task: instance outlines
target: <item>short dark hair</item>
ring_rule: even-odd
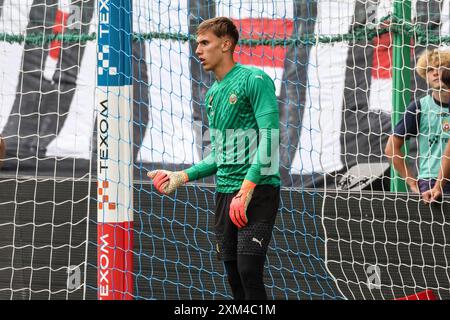
[[[235,25],[232,20],[226,17],[216,17],[204,21],[198,26],[196,34],[200,34],[206,31],[212,31],[216,36],[220,38],[224,36],[228,36],[232,39],[233,43],[233,49],[238,42],[239,38],[239,33]]]
[[[450,89],[450,65],[449,65],[443,69],[442,76],[442,81],[445,86]]]

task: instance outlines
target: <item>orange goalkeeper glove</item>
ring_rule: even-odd
[[[233,223],[239,228],[244,227],[248,222],[246,211],[249,203],[250,203],[254,189],[256,186],[256,184],[248,180],[244,180],[240,190],[236,196],[231,200],[229,215]]]
[[[153,180],[153,184],[158,191],[163,194],[169,194],[173,192],[180,186],[188,182],[188,175],[183,171],[179,171],[175,172],[164,170],[153,170],[155,171],[147,172],[147,176]]]

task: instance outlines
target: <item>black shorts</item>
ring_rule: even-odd
[[[273,227],[275,223],[280,201],[280,187],[269,185],[258,185],[255,189],[251,200],[247,209],[247,214],[248,222],[246,226],[240,229],[232,222],[229,216],[229,210],[232,199],[239,192],[229,193],[216,193],[215,231],[217,242],[216,248],[219,260],[228,261],[236,260],[238,255],[254,255],[265,256],[271,239]]]
[[[436,182],[436,179],[419,179],[418,182],[420,193],[423,193],[433,188]],[[450,194],[450,183],[446,183],[444,186],[443,190],[443,194]]]

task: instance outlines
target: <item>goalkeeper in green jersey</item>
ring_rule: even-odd
[[[422,197],[425,202],[428,203],[439,200],[444,190],[448,188],[450,176],[450,139],[446,146],[442,156],[441,165],[438,177],[435,184],[432,189],[428,190],[422,194]],[[443,69],[441,77],[443,85],[447,88],[448,92],[450,89],[450,64],[445,68]],[[450,106],[450,95],[449,97],[448,103]]]
[[[450,51],[446,50],[435,49],[425,51],[418,59],[416,67],[417,73],[426,80],[431,90],[430,94],[412,102],[408,107],[403,118],[396,125],[393,132],[386,145],[386,155],[391,160],[394,167],[405,180],[412,192],[420,193],[425,201],[424,193],[433,188],[439,176],[443,152],[450,137],[450,120],[449,101],[450,93],[441,80],[442,72],[450,62]],[[401,149],[407,139],[412,137],[418,140],[418,174],[416,178],[408,164]],[[443,189],[443,193],[450,193],[450,183]]]
[[[212,149],[211,153],[199,163],[183,171],[173,172],[162,170],[156,170],[148,173],[156,189],[163,194],[168,194],[187,182],[216,174],[216,195],[215,228],[218,256],[223,261],[234,299],[267,299],[263,279],[264,264],[267,251],[279,206],[280,190],[279,158],[279,114],[274,83],[265,72],[259,69],[242,65],[234,61],[233,53],[239,38],[239,34],[236,27],[230,19],[222,16],[201,22],[197,30],[197,46],[196,53],[205,70],[214,72],[216,80],[206,94],[205,101],[210,128]]]

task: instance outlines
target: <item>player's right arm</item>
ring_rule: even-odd
[[[413,175],[413,171],[406,161],[406,158],[402,150],[405,140],[412,136],[418,135],[418,118],[419,114],[417,109],[421,108],[413,101],[407,109],[404,116],[395,127],[394,132],[389,138],[385,150],[385,154],[392,164],[394,168],[402,178],[403,178],[410,188],[412,192],[419,193],[419,190],[416,177]]]
[[[190,181],[192,181],[215,174],[217,171],[217,166],[215,152],[215,144],[213,139],[211,143],[212,150],[210,154],[204,159],[202,161],[183,171],[178,171],[174,172],[165,170],[154,170],[147,173],[148,177],[153,180],[153,184],[158,191],[163,194],[169,194],[174,192],[179,187]]]
[[[412,192],[419,193],[419,190],[417,184],[417,180],[412,173],[412,170],[406,161],[405,156],[402,150],[401,150],[405,140],[401,137],[395,135],[391,135],[388,141],[386,146],[385,153],[388,158],[391,162],[394,168],[402,178],[403,178],[410,188]]]

